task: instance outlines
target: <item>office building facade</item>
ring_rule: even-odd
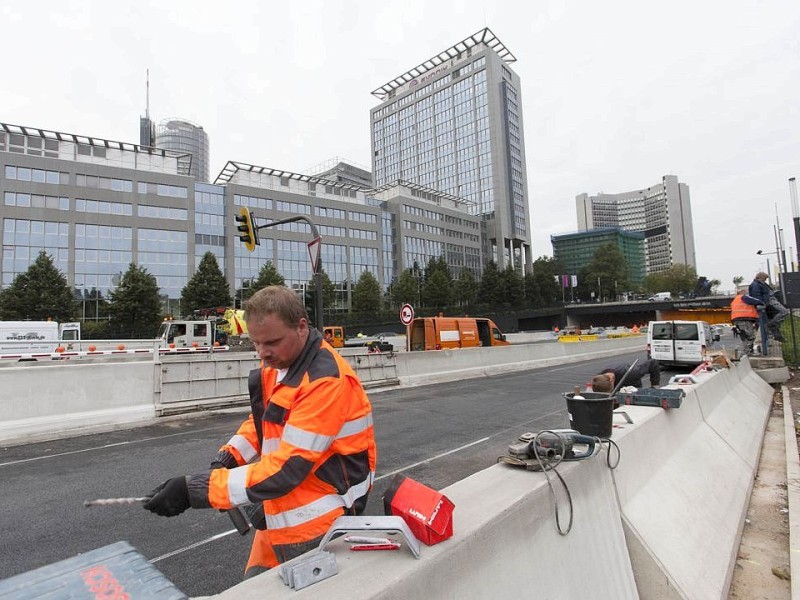
[[[157,280],[168,310],[170,299],[177,299],[189,276],[189,258],[194,252],[194,179],[180,174],[192,157],[179,153],[90,137],[0,123],[0,161],[2,165],[0,190],[3,200],[1,242],[3,253],[0,281],[5,288],[18,275],[26,271],[41,250],[46,250],[80,299],[99,291],[106,297],[132,262],[145,267]]]
[[[520,79],[509,66],[517,59],[489,29],[483,29],[371,92],[382,102],[371,110],[372,169],[375,186],[379,188],[397,181],[407,181],[462,199],[469,205],[469,213],[481,219],[482,261],[494,260],[501,269],[510,263],[521,272],[529,270],[531,264],[530,227]]]
[[[597,250],[602,247],[611,244],[617,247],[625,259],[628,266],[628,274],[629,282],[635,287],[643,286],[646,278],[645,239],[644,233],[640,232],[626,231],[619,228],[602,228],[551,236],[554,258],[564,265],[566,274],[579,274],[582,269],[590,264]]]
[[[166,313],[176,313],[181,293],[207,251],[214,253],[234,294],[258,275],[265,262],[271,260],[291,288],[304,292],[312,278],[308,244],[313,238],[308,222],[301,220],[263,229],[260,233],[261,242],[251,254],[238,239],[234,217],[244,205],[254,212],[258,224],[265,224],[301,215],[313,222],[322,238],[321,263],[338,291],[337,308],[345,311],[350,305],[352,288],[364,271],[370,271],[385,289],[405,268],[424,267],[430,258],[447,257],[454,277],[465,267],[479,276],[481,259],[480,218],[469,213],[462,199],[410,182],[395,182],[374,190],[360,185],[229,161],[213,184],[199,182],[187,174],[191,154],[27,127],[0,124],[0,184],[3,258],[0,267],[0,286],[5,287],[27,270],[42,249],[48,252],[79,299],[94,298],[97,291],[107,298],[132,262],[156,276]]]
[[[644,233],[646,270],[648,274],[662,272],[677,264],[685,264],[696,268],[696,261],[689,189],[688,184],[680,183],[675,175],[665,175],[661,182],[647,188],[614,194],[600,194],[593,196],[584,193],[576,197],[577,224],[580,232],[598,228],[620,228],[627,231],[635,231]]]

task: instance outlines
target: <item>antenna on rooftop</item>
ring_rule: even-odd
[[[149,111],[149,93],[150,89],[149,80],[149,67],[146,71],[146,118],[150,118]]]

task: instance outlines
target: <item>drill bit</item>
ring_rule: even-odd
[[[146,502],[152,498],[149,497],[125,497],[121,498],[111,498],[88,500],[84,501],[84,507],[101,506],[128,505],[142,503]]]

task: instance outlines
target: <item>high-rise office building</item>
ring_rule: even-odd
[[[210,173],[209,139],[203,127],[182,119],[165,119],[159,123],[156,129],[156,147],[181,153],[188,153],[192,155],[192,160],[190,170],[187,174],[193,177],[200,182],[208,182]]]
[[[662,272],[677,264],[685,264],[696,268],[696,262],[689,188],[687,184],[679,183],[677,176],[665,175],[661,182],[647,188],[614,194],[600,194],[593,196],[583,193],[576,197],[577,220],[579,232],[599,228],[617,228],[644,233],[646,269],[648,274]]]
[[[510,264],[522,272],[531,266],[530,227],[520,80],[510,66],[517,59],[487,27],[372,91],[382,102],[371,110],[372,169],[375,186],[379,188],[399,180],[414,183],[463,199],[472,215],[480,217],[483,261],[494,260],[501,269]]]

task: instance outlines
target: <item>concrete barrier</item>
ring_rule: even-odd
[[[77,435],[93,428],[112,427],[117,424],[137,422],[154,418],[156,414],[153,397],[155,375],[153,362],[137,362],[43,366],[22,366],[11,369],[3,369],[3,390],[0,396],[0,444],[30,442],[61,436]]]
[[[283,584],[277,572],[268,572],[231,588],[214,598],[245,600],[260,598],[360,599],[454,598],[510,598],[514,597],[577,598],[589,595],[600,598],[723,599],[727,596],[773,392],[744,361],[728,370],[698,375],[698,384],[685,387],[687,394],[679,410],[625,405],[632,424],[615,414],[613,436],[622,453],[617,470],[608,470],[603,455],[577,463],[563,464],[558,468],[570,490],[574,509],[574,524],[570,533],[562,537],[556,530],[553,501],[544,475],[497,464],[442,490],[455,504],[454,537],[434,547],[423,547],[421,560],[415,560],[408,551],[385,553],[352,553],[342,541],[330,544],[340,571],[338,575],[295,593]],[[568,502],[558,480],[552,476],[563,527],[566,523]]]

